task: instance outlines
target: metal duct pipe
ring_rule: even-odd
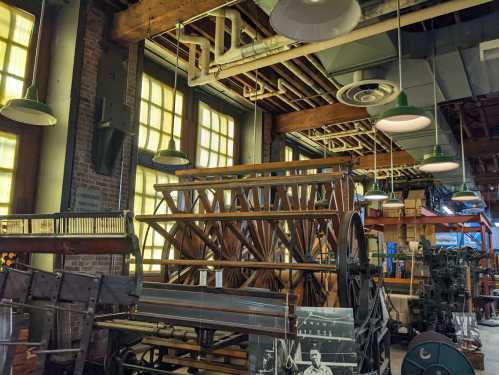
[[[189,85],[196,80],[204,77],[208,75],[209,71],[210,53],[211,45],[208,39],[204,38],[205,37],[186,35],[183,28],[181,29],[179,35],[179,41],[183,43],[191,45],[189,52],[189,64],[188,73],[190,73],[188,78],[189,82]],[[195,76],[195,45],[199,45],[201,48],[201,54],[199,66],[201,73],[199,77]]]
[[[235,64],[242,63],[245,58],[250,60],[260,55],[265,54],[277,50],[282,51],[286,46],[295,42],[281,35],[277,35],[260,40],[256,40],[250,43],[241,46],[241,31],[244,30],[248,35],[257,33],[247,25],[243,27],[243,22],[240,12],[234,9],[225,8],[227,9],[220,9],[210,13],[216,17],[215,44],[215,59],[212,64],[219,65],[233,63]],[[231,20],[231,45],[229,50],[224,51],[224,47],[225,17]]]
[[[302,109],[284,96],[288,91],[287,89],[293,88],[287,83],[287,82],[280,78],[279,77],[277,84],[277,93],[276,90],[272,90],[275,94],[267,96],[264,93],[262,96],[258,96],[258,99],[263,99],[266,97],[270,97],[275,96],[292,108],[297,111],[301,110]],[[252,73],[245,73],[245,77],[246,76],[254,81],[256,81],[256,76]],[[253,100],[253,98],[250,99]]]
[[[243,92],[243,96],[253,101],[267,98],[271,97],[284,95],[287,91],[283,83],[283,79],[279,78],[277,82],[277,90],[272,90],[272,89],[265,93],[265,88],[266,88],[265,84],[264,84],[259,81],[258,84],[259,88],[257,92],[245,86]]]
[[[227,78],[250,71],[262,68],[306,55],[312,54],[322,50],[342,45],[396,29],[398,25],[397,19],[394,17],[371,25],[354,30],[351,32],[326,41],[306,44],[300,46],[283,52],[273,53],[269,56],[264,57],[248,61],[243,64],[227,67],[216,74],[211,74],[205,77],[197,84],[206,84],[221,79]],[[401,16],[401,27],[417,23],[443,15],[455,12],[482,4],[488,3],[494,0],[452,0],[406,14]]]

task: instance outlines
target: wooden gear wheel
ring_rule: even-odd
[[[155,186],[163,195],[171,214],[143,216],[138,219],[148,223],[166,239],[162,262],[164,282],[197,285],[199,281],[199,269],[212,265],[223,269],[224,287],[237,288],[257,287],[277,291],[291,290],[296,293],[302,306],[353,308],[360,369],[364,372],[386,373],[381,364],[386,363],[387,343],[383,325],[383,312],[382,297],[372,278],[375,268],[369,265],[367,245],[360,216],[354,209],[353,195],[354,187],[350,177],[338,172],[310,175],[302,174],[283,176],[248,177],[241,179],[196,180]],[[165,222],[175,222],[168,231],[164,228]],[[214,275],[208,279],[209,285],[214,285]]]

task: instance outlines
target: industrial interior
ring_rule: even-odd
[[[499,1],[489,0],[0,0],[0,375],[145,375],[210,374],[263,375],[499,375]]]

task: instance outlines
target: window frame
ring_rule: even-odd
[[[174,175],[151,168],[140,165],[138,165],[134,180],[137,181],[137,177],[140,169],[142,169],[142,188],[139,194],[137,190],[135,183],[134,196],[134,205],[133,209],[135,214],[152,214],[152,212],[146,212],[143,210],[147,207],[146,200],[153,198],[154,202],[154,210],[158,205],[158,203],[162,201],[161,193],[157,192],[150,194],[144,183],[147,181],[146,173],[154,174],[155,183],[159,183],[158,174],[164,175],[169,182],[176,182],[170,179],[177,180],[179,179]],[[154,259],[154,252],[161,248],[161,252],[165,245],[155,245],[154,242],[155,237],[150,236],[162,236],[150,227],[149,231],[147,224],[135,221],[135,229],[139,226],[139,230],[135,233],[138,237],[140,249],[145,252],[150,249],[152,258],[146,258],[149,259]],[[154,265],[144,265],[144,273],[151,275],[157,275],[161,273],[161,266],[158,266],[159,270],[153,270]],[[172,213],[166,202],[163,200],[162,204],[166,210],[162,210],[160,213]],[[140,196],[141,202],[141,212],[136,212],[137,197]],[[144,238],[142,238],[142,234],[149,236],[147,240],[152,242],[152,244],[144,246]],[[174,225],[168,222],[166,225],[167,231]],[[174,196],[174,200],[178,202],[178,198]],[[161,259],[163,258],[163,254],[161,254]]]
[[[18,173],[18,165],[19,153],[20,149],[19,147],[20,139],[19,135],[13,133],[0,130],[0,137],[11,138],[15,138],[14,157],[12,169],[0,167],[0,172],[5,173],[11,173],[11,181],[9,201],[6,203],[0,202],[0,211],[3,207],[7,207],[7,214],[13,214],[16,186],[16,180]]]
[[[175,109],[175,115],[173,112],[173,103],[171,109],[164,106],[165,102],[164,92],[164,88],[170,89],[173,100],[173,87],[169,84],[162,81],[144,72],[142,73],[142,89],[145,75],[149,81],[148,86],[149,91],[147,99],[144,99],[143,93],[141,92],[139,115],[139,149],[142,151],[148,151],[153,153],[156,152],[148,148],[147,148],[151,133],[154,132],[158,133],[158,143],[159,149],[167,148],[168,141],[173,135],[177,147],[180,147],[182,138],[182,128],[184,127],[183,114],[183,108],[185,101],[185,95],[181,90],[177,90],[176,95],[181,97],[182,103],[182,111],[178,112],[178,107],[176,102]],[[173,125],[171,134],[164,129],[164,125],[170,127],[171,123],[171,118],[168,124],[165,121],[165,112],[174,118],[180,118],[180,132],[179,136],[175,136],[175,122]],[[152,84],[154,80],[161,86],[161,106],[152,101]],[[160,112],[160,120],[159,129],[151,124],[151,114],[153,108]],[[142,109],[142,102],[145,102],[147,107],[147,123],[143,123],[140,113]],[[145,139],[145,148],[140,147],[141,140],[140,135],[141,128],[147,128],[147,133]]]
[[[201,114],[199,112],[198,114],[196,148],[196,159],[195,166],[198,168],[209,167],[212,154],[216,154],[219,162],[221,156],[226,158],[226,165],[220,165],[217,163],[216,167],[227,167],[235,165],[236,147],[236,138],[235,131],[236,127],[235,120],[231,115],[220,112],[208,105],[207,103],[200,101],[198,104],[198,111],[201,112],[202,106],[206,107],[212,117],[214,113],[220,118],[221,117],[226,118],[227,124],[227,132],[223,133],[221,129],[221,122],[219,122],[219,131],[213,130],[213,118],[210,118],[210,128],[207,128],[202,122]],[[201,144],[201,132],[203,129],[209,132],[210,136],[210,145],[207,147]],[[204,150],[208,152],[208,166],[200,165],[201,153]],[[218,149],[211,148],[212,139],[214,134],[218,136],[219,140]],[[221,145],[220,140],[222,137],[226,138],[227,146],[225,154],[221,150]],[[229,118],[232,122],[232,137],[230,136],[229,125]],[[231,165],[227,165],[227,161],[229,158],[233,160]],[[229,142],[232,141],[232,150],[229,151]]]
[[[193,125],[194,134],[196,141],[194,148],[194,156],[195,166],[198,159],[197,150],[197,144],[200,138],[199,131],[200,117],[200,112],[199,103],[202,102],[217,112],[232,117],[234,122],[234,146],[233,165],[237,165],[241,163],[241,130],[240,128],[243,122],[244,112],[236,108],[220,98],[212,96],[200,89],[194,90],[193,101],[194,106],[193,109],[194,118]]]
[[[234,165],[240,164],[240,133],[239,128],[242,122],[243,115],[247,112],[238,108],[231,103],[206,92],[204,88],[192,88],[188,86],[186,78],[183,72],[179,72],[177,83],[177,90],[183,93],[182,124],[180,139],[180,144],[175,145],[186,153],[190,161],[194,161],[198,158],[196,154],[197,148],[199,108],[198,102],[202,101],[215,110],[228,115],[234,119]],[[142,167],[151,169],[158,172],[173,175],[175,174],[173,169],[153,162],[154,151],[139,148],[140,112],[138,112],[136,122],[137,129],[136,138],[134,146],[137,151],[137,160],[135,164],[134,173],[130,179],[131,195],[130,207],[134,207],[136,191],[135,180],[138,168]],[[173,87],[174,83],[174,72],[164,66],[145,56],[142,63],[142,72],[165,85]],[[161,275],[162,271],[145,271],[144,275],[147,280],[156,281],[161,280]],[[140,103],[142,99],[142,74],[137,82],[139,86],[137,91],[140,98],[138,101],[137,110],[140,111]],[[179,198],[179,205],[182,206],[182,195]],[[142,251],[142,243],[140,243],[140,248]],[[194,138],[197,142],[191,142]]]
[[[39,16],[41,7],[37,7],[32,4],[27,3],[23,1],[0,1],[8,7],[15,8],[14,12],[26,15],[32,17],[33,24],[30,38],[26,47],[12,39],[12,30],[14,29],[9,28],[9,36],[6,38],[0,38],[0,41],[7,43],[5,61],[7,61],[7,54],[13,45],[23,49],[26,53],[25,68],[22,77],[14,73],[8,72],[6,64],[5,63],[1,74],[6,76],[0,82],[0,97],[3,97],[3,92],[5,89],[7,77],[12,77],[18,80],[22,79],[23,83],[19,97],[23,97],[27,88],[31,83],[31,78],[33,69],[36,46],[39,21]],[[44,42],[47,41],[42,40],[40,50],[40,58],[39,67],[48,60],[43,56]],[[45,77],[41,81],[43,82],[42,87],[44,89],[41,96],[42,100],[45,96],[45,83],[48,73],[49,72],[41,72]],[[47,35],[45,31],[43,37]]]
[[[16,168],[12,201],[11,214],[29,214],[35,212],[39,166],[43,132],[41,127],[22,125],[7,118],[3,118],[0,122],[0,131],[18,136],[16,163]],[[18,8],[22,11],[34,15],[34,22],[32,34],[28,47],[24,81],[23,86],[23,95],[30,84],[33,72],[35,53],[39,27],[41,7],[41,2],[37,2],[22,0],[4,0],[3,2],[9,6]],[[38,72],[37,76],[38,92],[41,101],[45,101],[47,96],[48,79],[50,67],[50,54],[53,32],[52,26],[49,20],[52,12],[51,7],[47,7],[43,31],[41,36]]]

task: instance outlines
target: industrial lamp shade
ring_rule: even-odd
[[[174,138],[172,137],[169,142],[168,149],[164,150],[159,150],[153,158],[153,161],[156,163],[167,166],[183,166],[189,164],[189,160],[187,156],[184,152],[176,150]]]
[[[445,154],[442,149],[440,145],[435,145],[432,153],[424,155],[424,159],[418,167],[420,171],[429,173],[440,172],[444,172],[453,170],[459,167],[459,163],[456,162],[453,157]]]
[[[404,204],[400,199],[396,198],[395,194],[392,192],[387,200],[383,202],[383,208],[403,208],[404,206]]]
[[[388,197],[384,191],[380,188],[379,184],[375,182],[371,187],[364,197],[367,200],[372,201],[386,200]]]
[[[273,28],[276,32],[294,40],[306,42],[313,42],[327,40],[349,32],[355,28],[359,21],[361,16],[361,8],[356,0],[279,0],[273,9],[270,16],[270,22]]]
[[[53,115],[50,107],[46,104],[38,100],[38,90],[36,84],[33,83],[27,90],[25,98],[21,99],[12,99],[7,102],[7,104],[0,109],[0,113],[5,117],[14,121],[30,125],[41,126],[52,126],[56,124],[57,120]]]
[[[451,200],[456,201],[465,202],[469,202],[478,201],[479,199],[477,195],[474,191],[469,190],[466,185],[467,184],[463,184],[460,190],[456,191],[452,196]]]
[[[394,107],[382,113],[379,120],[375,124],[376,128],[382,131],[392,133],[399,133],[416,131],[425,128],[431,124],[431,118],[420,108],[408,105],[408,101],[407,96],[404,91],[401,91],[397,99],[397,103]]]

